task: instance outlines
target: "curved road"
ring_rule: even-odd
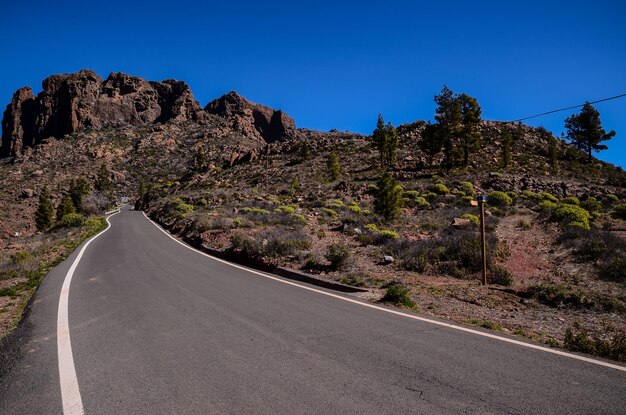
[[[69,325],[77,380],[85,414],[385,414],[446,414],[469,413],[492,414],[626,414],[626,371],[611,368],[391,314],[251,273],[199,254],[172,240],[140,213],[126,209],[110,218],[112,227],[89,245],[75,271],[69,293]],[[61,287],[76,254],[50,272],[36,294],[29,313],[17,331],[3,342],[0,366],[0,414],[63,414],[57,357],[56,323]]]

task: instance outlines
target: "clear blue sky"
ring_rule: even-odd
[[[249,99],[291,113],[299,127],[327,130],[333,128],[371,134],[378,112],[395,124],[434,117],[433,97],[446,84],[456,92],[465,92],[478,98],[485,119],[510,120],[626,92],[626,1],[608,1],[472,1],[392,1],[380,2],[280,1],[132,1],[33,1],[3,1],[0,7],[0,37],[2,56],[0,67],[0,105],[7,105],[14,90],[27,84],[39,93],[43,77],[90,68],[104,77],[116,70],[154,80],[173,78],[187,81],[201,105],[233,89]],[[610,150],[600,153],[602,159],[626,166],[626,98],[596,105],[606,130],[615,129],[618,135],[608,143]],[[577,110],[528,121],[532,125],[542,125],[560,135],[564,118]]]

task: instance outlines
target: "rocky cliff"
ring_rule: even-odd
[[[209,103],[205,108],[206,112],[226,118],[232,119],[234,123],[234,127],[246,136],[250,136],[271,143],[277,140],[293,136],[295,133],[295,124],[292,118],[280,110],[275,110],[265,106],[253,103],[240,96],[237,92],[233,91]]]
[[[232,92],[208,104],[205,112],[194,98],[189,86],[182,81],[170,80],[155,82],[121,73],[111,73],[105,81],[92,70],[83,70],[76,73],[50,76],[43,81],[41,91],[36,97],[29,86],[15,91],[11,102],[4,112],[2,124],[2,144],[0,148],[0,157],[18,157],[25,148],[35,146],[45,139],[51,137],[59,137],[88,129],[99,130],[106,127],[125,126],[139,126],[167,122],[200,121],[207,117],[207,113],[228,119],[234,129],[246,137],[270,143],[291,136],[296,132],[293,119],[284,113],[264,106],[252,103]]]

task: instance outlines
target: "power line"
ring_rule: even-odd
[[[582,104],[559,109],[550,111],[535,115],[523,118],[518,119],[511,122],[518,122],[550,114],[577,108],[584,106],[586,104]],[[597,101],[589,102],[591,104],[612,100],[624,97],[626,96],[626,94],[623,94],[615,96],[598,100]]]

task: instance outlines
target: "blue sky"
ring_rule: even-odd
[[[173,78],[187,81],[201,105],[233,89],[251,100],[283,110],[294,116],[297,126],[322,130],[335,129],[372,133],[378,112],[395,125],[434,117],[434,97],[445,83],[456,92],[465,92],[478,98],[485,119],[511,120],[558,108],[626,93],[626,1],[527,1],[523,2],[481,1],[420,2],[416,1],[359,2],[345,1],[286,2],[161,1],[55,2],[37,0],[26,2],[3,2],[0,6],[0,39],[3,59],[0,68],[0,106],[7,105],[14,90],[27,84],[39,93],[43,77],[90,68],[104,77],[115,70],[154,80]],[[626,167],[626,98],[597,104],[605,129],[618,132],[600,158]],[[564,119],[575,110],[527,121],[531,125],[542,125],[560,136]]]

